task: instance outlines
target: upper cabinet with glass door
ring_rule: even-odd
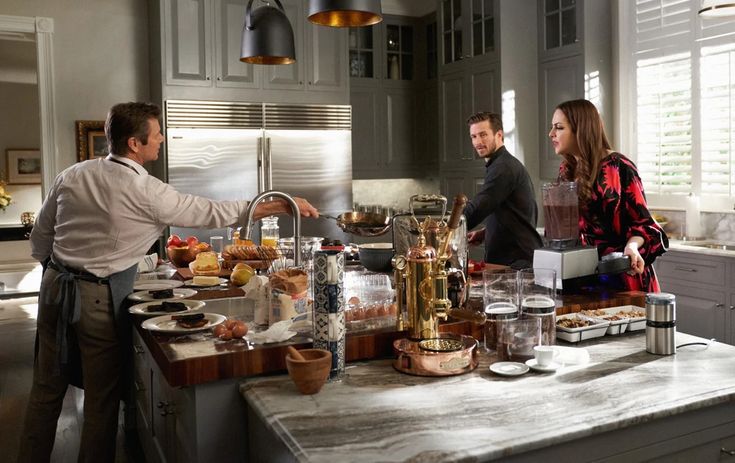
[[[582,52],[582,35],[583,27],[577,27],[583,25],[582,10],[582,5],[575,0],[544,0],[539,3],[539,26],[543,33],[539,35],[541,43],[539,44],[540,54],[543,60],[564,57]]]
[[[375,48],[375,38],[376,26],[366,26],[364,27],[354,27],[349,29],[349,75],[351,79],[373,79],[377,77],[375,73],[375,64],[378,54]]]
[[[496,47],[496,29],[495,21],[497,17],[496,4],[495,0],[442,0],[440,4],[441,31],[440,29],[441,57],[442,68],[449,69],[455,63],[465,60],[482,57],[491,60],[497,58]]]

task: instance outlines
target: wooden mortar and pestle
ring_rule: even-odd
[[[328,378],[332,362],[332,355],[330,351],[319,349],[304,349],[299,351],[292,346],[287,347],[288,352],[285,358],[289,375],[294,382],[300,393],[308,395],[318,393]]]

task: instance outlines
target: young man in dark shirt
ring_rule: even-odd
[[[473,145],[479,157],[484,158],[486,163],[484,182],[481,190],[467,205],[464,212],[467,219],[467,226],[469,230],[484,222],[484,228],[468,233],[468,241],[473,244],[485,243],[484,262],[506,265],[519,269],[532,266],[533,250],[542,246],[541,238],[535,229],[538,215],[538,210],[530,177],[522,163],[508,152],[504,146],[502,121],[499,115],[487,112],[481,112],[468,117],[467,122]]]

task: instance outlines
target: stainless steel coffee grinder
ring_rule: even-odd
[[[675,342],[676,334],[676,312],[675,295],[667,293],[648,293],[645,300],[646,306],[646,350],[650,353],[660,355],[670,355],[675,354],[676,350]]]

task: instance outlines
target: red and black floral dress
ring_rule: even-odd
[[[660,292],[660,287],[652,265],[656,257],[664,253],[668,247],[668,238],[662,228],[654,221],[648,209],[642,183],[635,164],[622,154],[613,152],[601,161],[599,173],[592,187],[592,195],[586,209],[580,207],[579,228],[583,244],[596,246],[600,257],[613,252],[622,252],[629,239],[634,236],[641,236],[645,243],[638,249],[645,263],[643,274],[630,275],[626,272],[620,274],[622,288],[651,292]],[[567,178],[565,164],[561,165],[559,178]]]

